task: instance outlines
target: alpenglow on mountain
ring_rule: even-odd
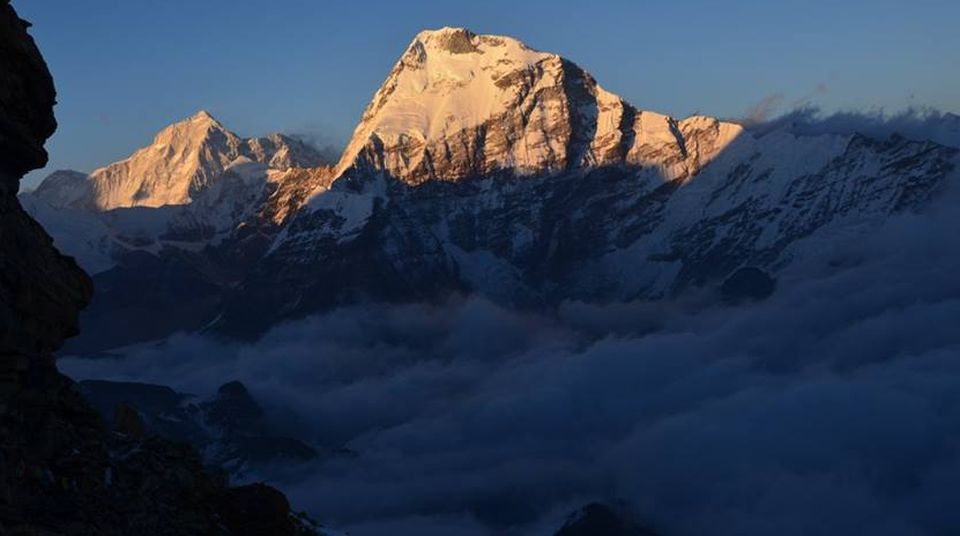
[[[681,122],[660,114],[640,111],[600,87],[588,73],[561,56],[532,50],[515,39],[496,36],[478,36],[464,29],[445,28],[418,34],[368,106],[337,169],[341,171],[355,165],[384,170],[412,185],[431,179],[449,180],[487,175],[506,171],[524,176],[580,168],[624,164],[660,166],[668,178],[687,178],[741,132],[740,126],[697,116]],[[687,137],[706,131],[688,148]]]
[[[62,251],[75,257],[88,272],[97,273],[113,266],[117,255],[134,251],[158,252],[168,245],[195,250],[232,234],[239,222],[253,215],[264,199],[286,176],[299,170],[316,170],[327,162],[320,152],[298,140],[282,134],[272,134],[265,137],[245,139],[228,130],[205,110],[162,129],[151,144],[136,151],[126,159],[100,168],[89,174],[71,170],[59,170],[48,176],[32,193],[20,196],[20,200],[30,213],[44,223]]]
[[[179,165],[161,156],[167,151],[160,140],[123,162],[100,169],[87,179],[96,202],[63,202],[84,190],[81,175],[57,173],[34,194],[22,196],[25,206],[49,229],[62,249],[88,258],[99,290],[74,351],[90,351],[162,336],[176,329],[208,329],[251,337],[279,322],[348,303],[376,300],[398,301],[442,300],[451,295],[476,293],[505,304],[547,309],[569,299],[597,303],[660,298],[696,289],[714,289],[738,270],[749,267],[777,277],[827,241],[866,232],[893,213],[920,209],[956,176],[957,148],[922,140],[829,134],[801,136],[784,129],[758,132],[702,115],[681,119],[639,109],[601,88],[585,70],[558,55],[536,51],[509,37],[476,35],[464,29],[445,28],[418,33],[373,97],[337,165],[323,167],[307,148],[286,141],[287,149],[268,149],[235,137],[203,114],[171,129],[186,132],[179,147],[216,147],[213,151],[172,150]],[[193,122],[218,125],[196,137]],[[83,213],[63,222],[65,209]]]
[[[186,120],[176,123],[160,131],[150,145],[135,152],[128,158],[93,171],[85,181],[80,181],[77,172],[64,171],[53,174],[37,188],[36,194],[54,206],[94,209],[100,211],[134,206],[153,207],[189,204],[197,195],[214,186],[227,171],[239,169],[246,164],[258,163],[272,169],[319,166],[324,162],[317,151],[290,137],[278,133],[262,138],[243,139],[228,130],[206,111],[202,110]]]

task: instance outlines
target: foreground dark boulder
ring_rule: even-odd
[[[20,19],[7,0],[0,0],[0,534],[47,535],[147,535],[245,534],[243,527],[257,527],[259,534],[304,534],[312,532],[298,517],[291,515],[283,495],[262,485],[257,494],[272,496],[267,512],[249,507],[249,492],[227,488],[225,476],[206,470],[192,447],[159,439],[140,439],[135,415],[129,412],[118,424],[119,432],[111,431],[80,395],[74,383],[58,372],[51,353],[77,331],[77,315],[92,296],[92,283],[73,261],[54,249],[50,237],[22,209],[16,197],[20,178],[28,171],[45,165],[47,156],[43,146],[56,127],[53,112],[56,91],[44,61],[26,30],[30,25]]]

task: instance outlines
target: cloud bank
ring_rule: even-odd
[[[751,130],[760,134],[783,129],[802,135],[837,134],[852,134],[857,133],[881,140],[897,135],[910,139],[933,142],[953,147],[960,147],[960,116],[930,108],[916,107],[890,113],[880,109],[872,111],[843,111],[825,115],[815,104],[801,104],[785,114],[774,116],[783,99],[778,95],[773,95],[764,99],[748,112],[746,116],[738,121]]]
[[[942,534],[960,531],[960,340],[960,252],[955,237],[958,195],[949,192],[932,211],[896,217],[868,236],[818,243],[817,255],[781,274],[776,293],[763,303],[727,308],[701,297],[603,306],[569,302],[551,314],[534,315],[508,310],[470,296],[441,305],[349,307],[279,327],[254,344],[235,344],[195,335],[176,335],[162,345],[130,349],[122,360],[61,360],[61,367],[73,377],[136,380],[168,384],[187,392],[208,393],[227,380],[240,379],[275,411],[295,414],[284,422],[319,445],[348,446],[359,454],[264,475],[316,518],[356,534],[552,534],[565,514],[591,500],[625,499],[642,523],[666,535],[870,534],[875,535]]]

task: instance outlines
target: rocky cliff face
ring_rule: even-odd
[[[21,208],[16,198],[20,177],[29,170],[46,165],[47,155],[43,146],[56,127],[53,111],[55,95],[52,79],[33,41],[26,32],[28,24],[18,18],[6,1],[0,4],[0,123],[0,354],[36,355],[48,353],[59,347],[64,338],[75,333],[77,313],[88,301],[92,291],[91,283],[73,260],[59,254],[52,246],[52,240]]]
[[[45,164],[44,142],[56,126],[53,116],[54,86],[44,61],[26,30],[28,24],[17,16],[7,0],[0,1],[0,534],[78,534],[305,534],[314,532],[299,518],[291,513],[283,495],[262,485],[229,489],[223,476],[205,469],[191,447],[132,435],[130,425],[111,431],[79,395],[74,383],[57,372],[51,353],[76,331],[77,314],[90,298],[93,285],[73,261],[57,252],[43,229],[22,210],[15,195],[22,174]]]

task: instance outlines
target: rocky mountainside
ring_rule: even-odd
[[[894,212],[918,209],[955,177],[958,148],[900,137],[876,139],[861,135],[799,135],[782,128],[758,133],[705,116],[680,120],[636,109],[598,86],[581,68],[555,55],[536,52],[510,38],[475,35],[465,30],[449,28],[418,34],[370,103],[329,185],[321,184],[285,224],[218,313],[218,325],[234,334],[254,333],[282,320],[352,301],[441,299],[451,292],[479,293],[508,304],[549,308],[565,300],[601,302],[660,298],[698,287],[715,288],[740,268],[753,267],[777,275],[819,242],[837,234],[864,232]]]
[[[446,28],[417,34],[373,98],[336,166],[271,171],[261,194],[245,194],[243,172],[223,172],[215,186],[189,196],[189,204],[115,209],[98,213],[96,221],[105,222],[111,250],[104,252],[98,223],[83,224],[90,232],[57,231],[63,210],[31,206],[31,212],[48,225],[60,246],[97,270],[98,297],[83,318],[84,334],[70,350],[88,352],[161,337],[177,329],[215,329],[238,336],[254,336],[277,323],[343,304],[366,300],[440,300],[453,293],[478,293],[508,305],[549,309],[566,300],[602,302],[660,298],[696,289],[712,292],[739,270],[750,267],[773,279],[804,258],[804,252],[833,236],[865,232],[892,213],[919,209],[956,177],[958,148],[920,139],[807,133],[781,128],[754,130],[704,116],[678,119],[637,108],[604,89],[583,69],[558,55],[533,50],[513,38],[476,35],[464,29]],[[74,176],[51,177],[73,192]],[[158,167],[151,184],[164,184],[165,163]],[[205,116],[187,122],[209,123]]]
[[[209,534],[315,534],[310,524],[291,512],[284,495],[261,484],[230,489],[223,474],[206,469],[191,447],[159,439],[131,435],[135,425],[110,430],[79,394],[74,383],[58,372],[51,353],[76,331],[77,313],[91,299],[91,282],[75,263],[52,247],[52,239],[21,209],[16,196],[21,175],[46,163],[44,144],[57,126],[53,116],[55,93],[52,78],[27,29],[30,25],[19,18],[7,0],[0,0],[0,266],[0,449],[0,533],[40,535],[115,535],[136,533],[178,535]]]

